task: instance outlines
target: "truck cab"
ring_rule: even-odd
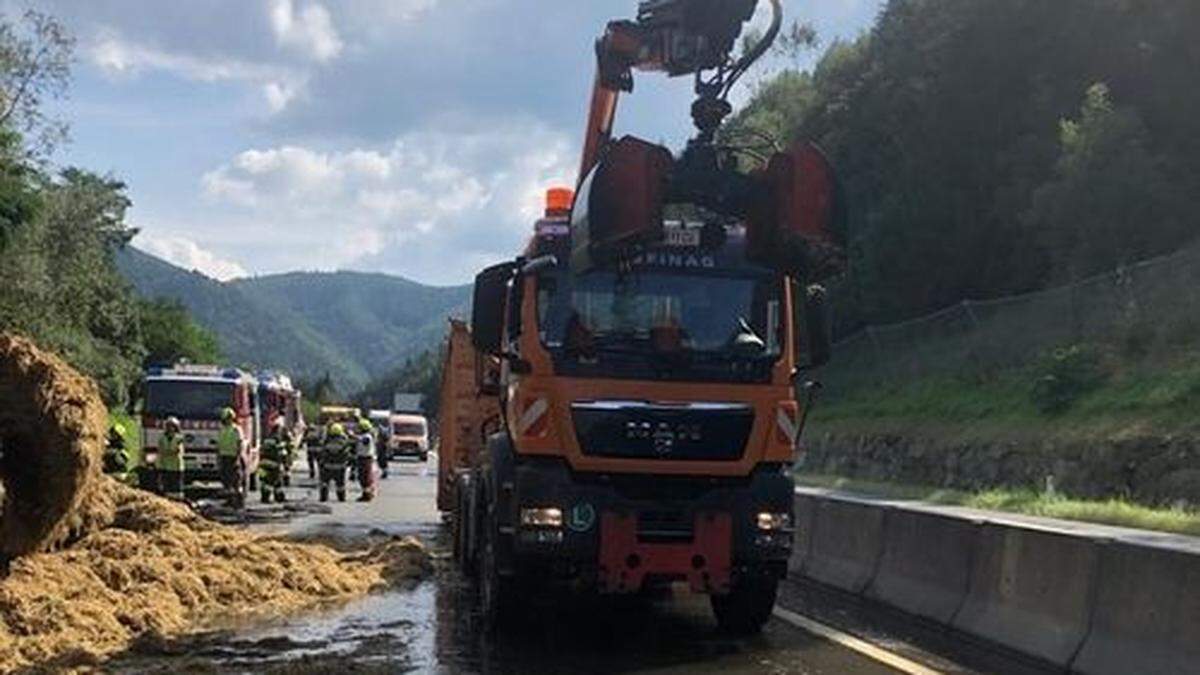
[[[584,270],[570,269],[571,227],[550,211],[523,257],[482,271],[476,282],[470,338],[475,366],[475,394],[497,400],[496,414],[471,431],[487,438],[473,458],[455,419],[443,419],[442,461],[458,495],[438,499],[457,512],[456,537],[460,559],[480,570],[484,601],[499,608],[531,578],[607,594],[633,594],[650,586],[682,582],[694,592],[710,594],[717,619],[728,628],[753,631],[769,617],[779,579],[785,576],[793,538],[793,464],[807,405],[797,399],[797,377],[822,348],[809,342],[801,318],[819,316],[822,308],[805,306],[809,295],[794,278],[749,259],[744,228],[668,222],[663,239],[615,265]],[[452,365],[465,345],[452,339],[446,362]],[[467,394],[444,391],[443,410]]]
[[[251,375],[238,369],[209,365],[181,364],[169,367],[150,367],[145,374],[145,400],[142,416],[143,465],[151,467],[157,462],[157,452],[165,421],[170,417],[179,418],[185,444],[184,467],[185,486],[219,481],[217,438],[220,428],[220,412],[226,407],[235,411],[235,420],[248,442],[243,454],[244,480],[249,481],[257,467],[262,425],[258,381]]]

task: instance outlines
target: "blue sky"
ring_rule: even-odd
[[[173,262],[221,278],[295,270],[350,269],[387,272],[434,284],[466,283],[478,267],[516,253],[536,215],[544,187],[573,181],[593,67],[592,44],[607,20],[632,16],[636,0],[98,0],[0,1],[0,8],[11,17],[29,5],[58,16],[79,39],[71,97],[57,105],[72,125],[72,141],[54,160],[112,174],[128,182],[134,205],[129,220],[143,231],[134,243]],[[623,100],[617,130],[678,146],[689,135],[690,82],[641,73],[634,95]],[[868,28],[882,0],[785,0],[786,18],[815,21],[824,42]]]

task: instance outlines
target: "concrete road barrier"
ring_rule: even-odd
[[[946,623],[951,621],[966,599],[972,566],[972,554],[982,523],[965,519],[895,508],[888,513],[883,539],[883,549],[877,573],[866,592],[868,596],[915,615]]]
[[[970,588],[962,608],[952,622],[953,627],[1062,666],[1070,664],[1087,635],[1101,544],[1094,539],[1045,530],[987,523],[980,527],[971,573]]]
[[[1103,548],[1091,632],[1073,667],[1080,672],[1098,675],[1137,673],[1145,675],[1159,675],[1193,673],[1200,671],[1200,556],[1180,551],[1119,543],[1114,543]]]
[[[795,530],[792,555],[789,561],[788,570],[790,574],[801,574],[808,557],[815,525],[818,501],[816,496],[797,494],[794,499]]]
[[[883,532],[886,509],[872,505],[835,499],[820,499],[817,503],[809,550],[803,564],[803,574],[827,585],[855,593],[861,593],[873,578],[882,550]]]

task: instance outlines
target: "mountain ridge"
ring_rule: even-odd
[[[466,315],[470,293],[470,286],[428,286],[406,278],[377,272],[291,272],[239,278],[223,282],[169,263],[131,245],[116,253],[117,266],[142,297],[164,297],[180,301],[200,323],[216,333],[228,361],[241,365],[278,368],[305,380],[329,373],[342,395],[347,396],[426,350],[436,348],[444,335],[447,318]]]

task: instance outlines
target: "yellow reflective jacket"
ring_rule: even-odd
[[[217,440],[218,453],[220,456],[235,457],[241,454],[243,439],[242,433],[240,427],[231,424],[229,425],[223,425],[218,435]]]

